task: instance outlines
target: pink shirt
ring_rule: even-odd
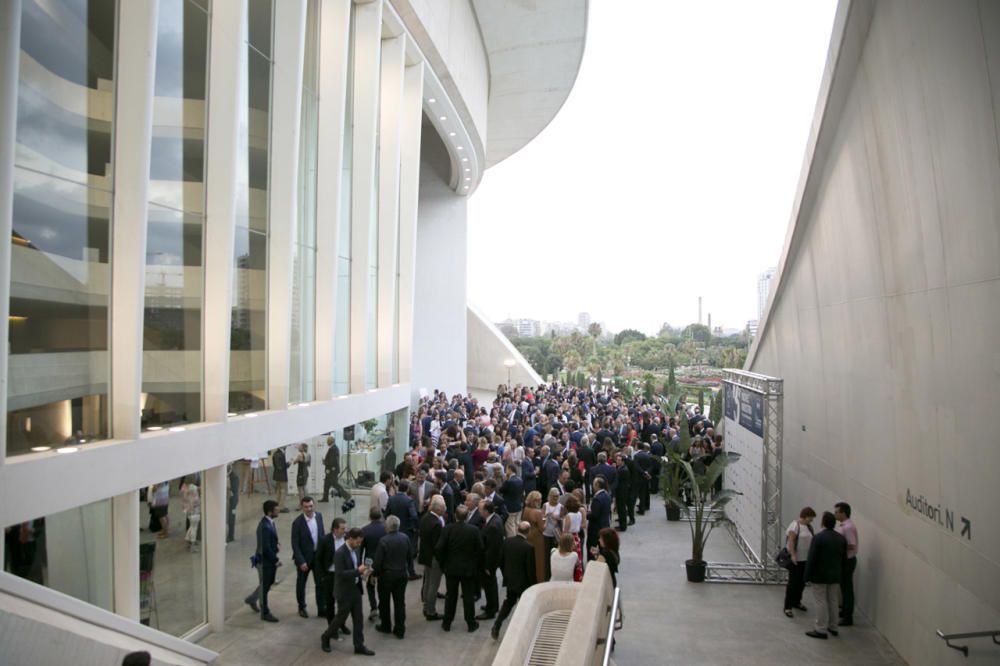
[[[858,535],[856,527],[851,519],[846,519],[837,526],[836,531],[843,535],[847,541],[848,545],[847,554],[848,559],[856,558],[858,550]]]

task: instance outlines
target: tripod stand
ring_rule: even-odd
[[[346,465],[342,467],[342,468],[339,478],[343,482],[346,474],[346,483],[349,485],[354,485],[354,479],[350,455],[351,449],[351,440],[345,440],[346,450],[347,453],[346,458]]]

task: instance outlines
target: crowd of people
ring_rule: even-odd
[[[617,586],[620,560],[620,536],[650,507],[650,495],[659,492],[660,456],[679,443],[677,420],[656,402],[640,397],[627,400],[614,392],[554,386],[499,388],[492,405],[481,405],[471,396],[450,396],[438,391],[422,399],[411,420],[409,451],[397,463],[387,443],[378,481],[370,488],[370,523],[350,530],[343,518],[335,518],[327,531],[311,497],[300,496],[301,514],[293,521],[291,538],[299,615],[307,618],[306,586],[312,574],[318,612],[328,620],[320,645],[329,652],[332,640],[351,634],[356,654],[374,654],[364,642],[363,599],[368,598],[369,619],[377,622],[374,630],[404,639],[406,631],[405,593],[408,582],[421,580],[422,614],[427,621],[440,621],[443,631],[451,631],[461,598],[463,620],[469,632],[477,631],[482,621],[491,621],[494,640],[523,592],[536,582],[581,580],[589,561],[604,562]],[[278,536],[273,523],[280,511],[277,501],[267,500],[257,532],[260,585],[245,601],[266,621],[277,621],[266,603],[278,564]],[[714,442],[711,421],[692,412],[691,432],[699,442]],[[498,573],[507,593],[501,604]],[[710,443],[695,458],[712,454]]]

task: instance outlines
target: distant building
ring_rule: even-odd
[[[746,327],[746,331],[750,339],[755,338],[757,333],[758,329],[759,320],[748,320]]]
[[[527,319],[516,319],[513,323],[519,337],[536,337],[540,336],[542,331],[541,322],[537,320]]]
[[[586,312],[581,312],[578,316],[577,326],[580,331],[586,333],[591,323],[591,317],[590,313]]]
[[[763,320],[763,315],[767,304],[770,290],[770,286],[776,273],[776,266],[766,270],[759,275],[757,288],[758,290],[758,314],[757,321]]]

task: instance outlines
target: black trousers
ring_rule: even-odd
[[[855,603],[855,599],[853,581],[853,577],[857,564],[857,559],[854,557],[846,560],[842,573],[841,582],[841,596],[842,602],[841,615],[841,619],[853,621],[853,615]]]
[[[498,586],[496,574],[496,569],[487,569],[483,574],[481,578],[481,585],[483,589],[485,597],[485,613],[488,615],[496,614],[499,606],[499,601]]]
[[[477,587],[477,581],[476,576],[461,576],[446,574],[446,590],[445,611],[443,621],[443,626],[451,626],[456,613],[459,590],[461,588],[464,618],[470,627],[475,624],[475,595]]]
[[[805,585],[804,575],[805,575],[806,562],[800,561],[793,566],[789,571],[788,580],[786,587],[784,603],[784,610],[795,608],[801,604],[802,596]]]
[[[619,527],[626,527],[628,523],[629,509],[634,510],[629,500],[629,491],[625,490],[621,490],[616,495],[615,501]]]
[[[252,600],[257,601],[259,596],[259,607],[262,616],[270,613],[267,600],[270,587],[274,584],[276,575],[276,566],[264,564],[258,566],[259,583],[256,589],[245,599],[248,603]]]
[[[336,496],[343,498],[349,498],[350,494],[340,485],[338,477],[338,471],[328,468],[325,473],[323,495],[321,501],[329,501],[330,489],[334,489]]]
[[[364,646],[362,596],[359,584],[357,595],[350,601],[342,601],[338,612],[333,619],[322,636],[324,642],[336,637],[340,627],[344,625],[349,615],[352,621],[353,644],[356,649]]]
[[[318,614],[322,615],[325,614],[325,598],[322,591],[321,577],[311,566],[304,572],[296,566],[296,598],[299,610],[306,610],[306,604],[305,593],[308,577],[312,574],[315,590],[315,596]]]
[[[321,591],[323,602],[323,615],[327,618],[328,625],[332,624],[334,618],[336,614],[336,603],[334,593],[334,584],[335,578],[333,572],[327,572],[322,576],[321,583]]]
[[[637,492],[639,511],[644,512],[648,511],[650,507],[650,488],[648,480],[642,479],[638,485]]]
[[[409,539],[409,548],[407,561],[408,576],[416,576],[415,561],[417,550],[418,533],[417,530],[411,530],[406,533]]]
[[[366,588],[368,596],[370,609],[370,613],[378,610],[379,606],[377,593],[377,589],[371,577],[369,577],[366,583]]]
[[[660,478],[658,473],[652,475],[648,482],[649,493],[652,495],[658,494],[660,489]]]
[[[406,572],[386,572],[378,578],[378,590],[380,619],[382,627],[389,628],[398,636],[402,636],[405,631],[406,610],[405,605],[405,596],[408,579]],[[390,597],[393,614],[392,622],[390,620]]]
[[[500,608],[494,624],[494,627],[498,632],[503,623],[508,617],[519,600],[521,593],[520,591],[512,591],[511,588],[507,588],[506,595],[503,603]]]

